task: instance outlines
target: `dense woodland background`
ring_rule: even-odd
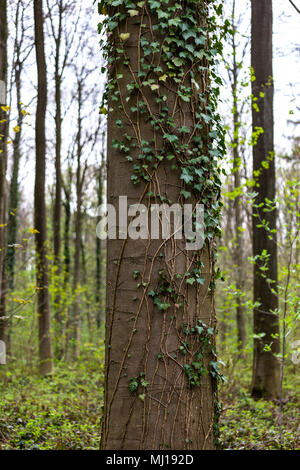
[[[106,65],[100,49],[97,24],[103,20],[92,1],[43,0],[44,17],[39,9],[42,2],[29,0],[0,0],[1,79],[7,82],[7,102],[1,103],[0,130],[0,217],[0,266],[2,271],[0,313],[0,339],[6,340],[7,364],[0,365],[0,449],[98,449],[99,444],[103,403],[104,335],[106,279],[106,243],[95,236],[100,207],[106,207],[106,109],[102,102],[106,77]],[[275,158],[263,158],[252,172],[264,130],[257,124],[253,132],[251,117],[257,105],[252,89],[258,75],[251,67],[251,32],[250,1],[225,0],[220,23],[228,22],[223,56],[217,68],[223,81],[219,108],[226,133],[226,154],[223,161],[221,235],[217,240],[215,307],[218,325],[217,346],[221,372],[225,377],[219,388],[219,397],[222,404],[219,427],[221,449],[299,449],[299,261],[299,169],[300,153],[298,89],[299,47],[291,36],[288,46],[275,41],[273,74],[275,82]],[[253,311],[260,310],[254,291],[253,266],[259,263],[258,288],[277,299],[271,311],[276,313],[278,332],[265,333],[263,329],[253,329]],[[278,372],[270,392],[260,395],[255,392],[253,354],[255,348],[275,361]],[[297,6],[286,0],[278,17],[274,16],[275,31],[288,31],[300,18]],[[281,89],[276,85],[277,68],[286,55],[295,65]],[[276,241],[276,249],[253,252],[254,228],[258,245],[263,239]],[[268,41],[260,28],[255,38],[252,24],[252,50],[261,41]],[[49,332],[41,342],[41,316],[50,321]],[[46,105],[45,143],[46,159],[43,167],[43,125],[41,117]],[[264,188],[276,185],[276,195],[265,200]],[[44,29],[44,51],[34,43]],[[274,259],[279,270],[275,280],[270,265]],[[7,71],[3,59],[7,32]],[[37,278],[37,270],[42,269],[44,278]],[[268,94],[271,86],[266,85],[264,93]],[[45,189],[45,202],[40,196]]]

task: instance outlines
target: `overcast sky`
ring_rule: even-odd
[[[300,46],[299,42],[300,28],[300,15],[293,7],[288,0],[273,0],[274,32],[274,65],[273,63],[275,86],[274,115],[275,119],[275,142],[277,151],[289,150],[291,137],[300,133],[300,125],[297,130],[295,126],[286,124],[289,119],[300,120],[300,110],[296,111],[297,99],[299,109],[300,75],[300,63],[299,56]],[[27,158],[26,167],[22,166],[22,185],[31,205],[33,194],[34,160],[34,151]],[[250,0],[237,0],[237,9],[244,14],[243,29],[242,33],[250,35]],[[93,7],[92,17],[89,18],[91,27],[96,31],[99,18],[94,0],[85,0],[84,5]],[[27,76],[27,84],[28,96],[34,95],[33,83],[35,79],[35,67],[33,55],[32,64],[33,69]],[[53,161],[54,155],[48,155],[48,184],[52,180],[54,171]],[[99,96],[99,102],[93,103],[92,119],[97,119],[101,96]],[[96,43],[92,45],[95,51],[99,50],[97,34],[90,40]],[[35,104],[32,104],[30,111],[32,112],[31,123],[34,124]],[[247,73],[250,63],[249,53],[245,62],[245,72]],[[63,135],[66,136],[68,132],[68,125],[65,125]],[[100,64],[100,50],[99,57],[95,56],[95,63]],[[99,81],[104,82],[104,77],[99,71]],[[300,7],[300,0],[293,0],[296,5]],[[225,5],[231,4],[231,0],[226,0]],[[229,93],[225,88],[223,96]],[[30,132],[33,137],[33,128]],[[290,114],[291,110],[294,114]]]
[[[300,103],[299,103],[300,89],[300,15],[293,7],[288,0],[273,0],[274,20],[274,40],[274,62],[273,66],[275,85],[275,101],[274,105],[275,117],[275,142],[280,149],[283,149],[286,141],[283,136],[291,137],[297,133],[293,125],[286,125],[289,119],[300,121]],[[293,0],[294,3],[300,8],[300,0]],[[294,116],[289,114],[290,110],[294,112]],[[298,125],[298,133],[300,136],[300,128]],[[296,105],[298,105],[299,111],[296,110]]]

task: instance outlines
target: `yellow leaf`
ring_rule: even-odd
[[[122,33],[120,34],[120,38],[122,41],[126,41],[130,36],[130,33]]]
[[[41,233],[39,231],[33,228],[30,228],[29,232],[30,230],[30,233],[34,234],[39,233]]]
[[[165,81],[167,78],[167,74],[163,74],[165,75],[160,76],[159,79],[161,81]]]
[[[13,130],[15,133],[21,132],[20,131],[20,125],[19,127],[18,125],[14,127]]]
[[[132,17],[136,16],[138,15],[138,11],[133,9],[129,9],[131,10],[128,10],[128,12],[131,18]]]
[[[158,89],[160,87],[156,84],[151,84],[153,85],[150,85],[151,90],[153,91]]]
[[[107,109],[104,107],[100,107],[99,112],[99,114],[103,114],[106,115],[107,113]]]

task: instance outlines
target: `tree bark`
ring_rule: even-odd
[[[255,101],[252,107],[253,132],[262,127],[263,132],[258,138],[257,143],[253,147],[253,170],[256,183],[255,191],[258,193],[254,203],[262,207],[253,208],[253,255],[261,257],[264,249],[268,256],[268,269],[264,278],[261,268],[263,261],[258,257],[254,267],[254,302],[258,302],[259,306],[254,309],[254,335],[263,335],[254,339],[253,377],[252,382],[252,396],[256,398],[274,399],[279,397],[279,383],[280,365],[278,360],[274,355],[280,352],[279,329],[279,319],[276,311],[278,307],[277,284],[277,255],[276,232],[272,233],[263,228],[257,227],[264,219],[271,230],[276,230],[276,210],[270,211],[264,211],[267,201],[275,201],[275,170],[273,129],[274,125],[273,110],[273,92],[274,94],[272,63],[272,0],[252,0],[252,23],[251,62],[254,74],[256,78],[252,83],[252,93]],[[264,169],[263,162],[268,162],[268,168]],[[271,344],[271,351],[264,347]]]
[[[38,304],[37,308],[39,332],[39,360],[40,372],[42,376],[51,373],[53,369],[52,356],[52,346],[50,332],[50,309],[48,283],[48,278],[47,247],[45,189],[46,149],[45,123],[47,102],[47,81],[43,27],[44,23],[43,10],[43,4],[42,0],[34,0],[34,16],[35,38],[36,58],[38,78],[38,90],[35,131],[36,149],[36,168],[34,198],[34,227],[37,232],[35,233],[36,255],[36,275],[38,292],[37,297]]]
[[[235,233],[234,254],[233,257],[236,273],[236,286],[237,296],[236,317],[238,336],[238,350],[241,351],[245,348],[246,334],[245,315],[243,306],[241,300],[241,294],[243,290],[244,269],[243,268],[243,238],[241,228],[242,230],[242,215],[241,206],[242,198],[239,193],[235,196],[234,203],[234,215],[235,219],[234,223]],[[232,27],[233,31],[232,36],[232,52],[233,60],[232,73],[233,77],[232,86],[233,108],[233,129],[234,133],[233,138],[233,161],[234,183],[234,188],[239,190],[241,183],[241,173],[240,169],[241,165],[240,148],[240,134],[239,129],[241,124],[240,121],[239,105],[238,100],[238,74],[237,53],[236,38],[235,13],[235,1],[233,2],[232,19]]]
[[[70,268],[70,261],[71,263],[70,254],[70,234],[71,212],[71,186],[66,186],[65,184],[64,189],[65,198],[64,205],[65,214],[64,227],[64,240],[63,238],[64,248],[63,254],[64,258],[64,282],[65,288],[69,284]]]
[[[82,146],[82,84],[79,78],[78,85],[78,114],[77,119],[78,123],[77,136],[77,158],[76,181],[76,203],[75,226],[74,266],[73,291],[74,296],[73,317],[71,320],[72,328],[72,333],[71,337],[74,342],[73,349],[75,358],[79,356],[80,340],[80,324],[81,320],[80,309],[80,295],[79,291],[80,287],[80,275],[81,265],[80,260],[82,224],[82,193],[85,170],[81,168]]]
[[[6,259],[7,285],[10,290],[14,290],[15,263],[16,253],[15,246],[17,241],[19,194],[19,171],[21,155],[21,148],[22,126],[24,116],[22,108],[22,99],[21,95],[22,85],[22,74],[25,61],[28,56],[28,52],[22,55],[24,45],[23,40],[26,28],[24,21],[24,14],[25,5],[19,0],[16,5],[15,20],[14,61],[13,59],[14,78],[16,93],[17,119],[17,126],[20,132],[16,132],[13,142],[13,158],[9,192],[8,218],[7,239],[8,246]]]
[[[61,267],[61,216],[62,194],[61,156],[62,130],[61,92],[62,75],[60,69],[60,56],[62,32],[63,6],[63,0],[60,0],[58,4],[58,28],[57,37],[53,31],[55,43],[55,70],[54,74],[55,88],[55,105],[56,109],[55,114],[55,128],[56,132],[55,151],[55,191],[53,217],[53,233],[54,255],[55,276],[59,284],[60,281]],[[57,338],[61,337],[62,331],[62,321],[59,289],[58,289],[54,299],[55,313],[55,328]],[[57,341],[56,350],[56,357],[61,358],[62,351],[61,344]]]
[[[7,139],[8,129],[7,114],[1,107],[6,105],[6,102],[0,102],[0,299],[0,340],[6,342],[6,330],[7,322],[5,314],[6,279],[4,265],[6,245],[6,241],[7,207],[7,185],[6,181],[7,161]],[[7,4],[6,0],[1,0],[0,3],[0,86],[1,88],[0,93],[6,101],[7,75],[7,39],[8,35],[7,22]]]
[[[15,245],[17,241],[18,213],[17,215],[19,200],[19,170],[21,154],[21,137],[23,117],[21,101],[21,80],[22,64],[20,62],[19,50],[18,48],[15,69],[15,77],[18,113],[17,126],[19,127],[20,131],[16,133],[13,143],[13,163],[9,197],[8,224],[8,238],[7,265],[8,286],[12,291],[14,288],[15,260]]]
[[[100,328],[102,321],[102,307],[103,309],[102,300],[102,293],[101,289],[102,279],[102,245],[101,241],[99,237],[97,237],[96,242],[96,287],[95,285],[96,293],[95,297],[96,305],[96,320],[97,328]],[[103,201],[103,182],[104,156],[103,154],[99,169],[98,180],[98,195],[97,193],[98,198],[97,205],[98,203],[98,208],[102,207]]]
[[[55,104],[56,108],[55,121],[56,128],[55,163],[55,181],[56,183],[54,209],[54,257],[55,263],[58,268],[60,267],[61,234],[61,193],[62,189],[61,166],[61,128],[62,124],[61,107],[61,85],[60,62],[60,52],[62,28],[62,1],[59,2],[59,18],[58,35],[55,39],[56,46],[55,55]]]
[[[201,338],[191,332],[201,320],[215,332],[215,317],[213,293],[209,288],[213,277],[213,256],[211,244],[206,244],[203,249],[196,253],[186,250],[185,241],[176,239],[172,235],[168,240],[138,239],[107,239],[107,263],[105,399],[101,444],[102,449],[214,449],[215,383],[209,373],[201,378],[199,386],[192,385],[186,373],[201,348]],[[127,17],[110,35],[111,49],[110,75],[118,82],[118,102],[112,92],[109,98],[107,155],[107,201],[118,210],[119,196],[128,195],[127,211],[132,204],[143,203],[147,207],[162,200],[183,203],[182,191],[185,187],[178,170],[173,168],[174,161],[165,158],[153,169],[149,163],[149,181],[141,179],[138,184],[131,184],[134,174],[133,165],[140,162],[139,156],[143,151],[144,143],[155,142],[157,154],[167,156],[173,147],[166,142],[161,126],[153,126],[147,113],[154,119],[159,117],[164,107],[155,99],[157,95],[148,87],[141,88],[132,96],[127,92],[133,82],[140,84],[139,72],[143,71],[141,57],[164,70],[165,66],[158,53],[143,57],[140,47],[141,38],[163,44],[164,38],[150,26],[157,23],[157,17],[153,10],[144,14],[139,10],[138,16]],[[190,133],[197,133],[189,104],[180,101],[173,80],[159,81],[159,96],[166,95],[166,106],[174,112],[165,116],[164,120],[174,118],[175,128],[190,127]],[[126,135],[137,143],[128,152],[134,163],[129,163],[114,143]],[[203,270],[204,284],[188,285],[185,276],[188,269],[192,270],[198,264]],[[203,95],[207,96],[208,77],[205,71],[196,76]],[[195,4],[194,18],[201,23],[204,19],[204,15]],[[204,364],[209,368],[210,352],[204,352]],[[187,70],[185,85],[192,87],[191,76]],[[163,304],[160,311],[153,299],[154,294]],[[206,141],[209,130],[204,126],[202,137]],[[185,354],[181,352],[187,341],[189,351]],[[116,52],[117,47],[124,48],[124,56]],[[141,100],[144,104],[137,112],[135,108]],[[198,103],[194,87],[195,108]],[[116,13],[116,9],[111,8],[109,15]],[[119,45],[123,33],[126,40]],[[181,136],[183,143],[189,140]],[[171,295],[176,292],[175,300]],[[209,168],[202,167],[204,172]]]

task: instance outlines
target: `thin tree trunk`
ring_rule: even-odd
[[[79,292],[80,286],[80,262],[81,240],[81,233],[82,215],[81,211],[83,178],[81,166],[81,161],[82,145],[81,141],[82,135],[82,118],[81,114],[82,98],[82,85],[80,81],[78,83],[78,122],[77,145],[77,159],[76,182],[76,204],[75,227],[75,236],[74,259],[74,271],[73,288],[74,298],[73,321],[73,335],[75,357],[78,357],[80,346],[80,323],[81,319],[80,312],[80,296]]]
[[[56,132],[55,155],[55,193],[53,217],[53,223],[54,233],[53,237],[54,245],[54,255],[55,275],[58,281],[60,280],[61,266],[61,208],[62,200],[61,196],[62,190],[61,163],[62,118],[61,113],[61,84],[60,61],[60,54],[62,30],[62,9],[63,5],[62,0],[59,3],[58,32],[57,37],[54,38],[56,47],[55,52],[55,71],[54,75],[55,85],[55,104],[56,108],[55,119]],[[56,336],[61,338],[62,328],[62,323],[59,288],[54,300],[55,312]],[[56,355],[59,359],[61,356],[62,350],[59,342],[57,342]]]
[[[71,262],[70,251],[70,234],[71,212],[71,178],[69,183],[68,181],[68,186],[65,184],[63,184],[65,198],[64,203],[65,218],[64,223],[63,248],[64,270],[64,288],[66,292],[69,292],[70,278],[70,266]],[[63,347],[62,356],[66,357],[68,350],[68,344],[70,337],[70,331],[71,327],[70,318],[70,310],[68,306],[66,313],[66,317],[63,323],[64,327],[63,338]],[[71,169],[69,167],[68,171],[71,173]]]
[[[243,350],[245,346],[246,336],[245,313],[241,300],[241,295],[243,291],[244,283],[244,274],[243,265],[244,261],[243,256],[243,239],[241,230],[242,226],[241,201],[241,196],[236,196],[234,201],[235,219],[235,231],[236,229],[234,252],[234,261],[236,273],[236,287],[237,295],[236,304],[237,302],[236,311],[236,316],[238,335],[238,347],[239,351]],[[234,184],[235,188],[239,188],[241,186],[239,165],[240,159],[235,148],[234,151],[234,165],[235,169],[234,178]]]
[[[235,222],[234,220],[235,235],[234,254],[233,256],[236,274],[236,285],[237,297],[236,316],[238,336],[238,347],[239,351],[243,350],[245,346],[246,334],[245,318],[244,309],[241,300],[241,295],[243,288],[244,271],[243,266],[243,249],[242,222],[241,204],[242,198],[238,190],[238,194],[235,196],[234,203],[234,212]],[[233,65],[232,69],[233,79],[232,86],[233,108],[233,128],[234,132],[233,143],[233,160],[234,182],[234,188],[239,190],[241,184],[240,165],[241,167],[240,146],[240,137],[239,128],[241,124],[240,120],[238,98],[238,74],[237,53],[236,40],[235,13],[235,1],[233,2],[232,21],[232,30],[233,28],[232,39]]]
[[[6,314],[6,308],[7,286],[7,274],[6,270],[5,257],[4,258],[4,262],[2,268],[2,273],[1,287],[0,310],[0,340],[4,341],[6,345],[6,353],[8,357],[10,349],[9,346],[9,318]],[[3,206],[4,214],[7,214],[7,196],[4,197]],[[4,242],[6,247],[6,233],[4,233]]]
[[[85,303],[87,323],[89,335],[89,340],[92,344],[93,340],[93,334],[92,321],[90,313],[90,302],[88,289],[85,293],[85,297],[86,301]],[[82,237],[81,238],[81,247],[82,269],[82,282],[83,286],[88,287],[88,278],[87,274],[86,255],[84,241]]]
[[[95,298],[96,308],[96,320],[97,328],[100,328],[102,321],[102,292],[101,288],[102,280],[102,247],[101,240],[98,236],[96,239],[96,294]],[[104,157],[103,157],[100,165],[98,177],[98,198],[97,205],[98,203],[98,208],[102,207],[103,201],[103,161]]]
[[[1,137],[0,142],[0,341],[2,341],[6,344],[7,337],[6,330],[7,323],[5,311],[6,282],[4,265],[6,245],[7,202],[7,185],[6,181],[7,159],[7,138],[8,130],[7,113],[1,109],[1,106],[5,106],[6,102],[0,102],[0,133]],[[6,100],[7,78],[7,39],[8,35],[7,22],[7,4],[6,0],[1,0],[0,3],[0,88],[0,97]]]
[[[21,137],[23,117],[21,102],[21,67],[17,60],[15,72],[15,76],[17,99],[18,116],[17,125],[19,127],[20,131],[16,133],[13,143],[13,163],[11,180],[10,185],[8,220],[8,240],[7,263],[8,286],[12,291],[14,288],[15,262],[15,245],[17,241],[18,214],[19,198],[19,170],[21,154]]]
[[[70,268],[70,233],[71,211],[71,189],[66,187],[64,191],[65,195],[64,207],[65,211],[64,232],[64,285],[67,286],[69,282]]]
[[[273,126],[274,128],[273,107],[273,95],[274,91],[272,65],[272,0],[252,0],[252,28],[251,61],[254,74],[256,78],[252,83],[252,94],[256,100],[252,109],[253,133],[259,128],[263,128],[263,132],[258,138],[257,144],[253,146],[253,166],[254,178],[257,182],[255,190],[258,194],[254,202],[262,207],[253,208],[253,255],[259,257],[254,267],[254,302],[258,302],[259,306],[254,309],[254,333],[256,337],[254,344],[253,374],[252,383],[252,396],[256,398],[274,399],[279,397],[280,373],[280,365],[278,359],[274,356],[280,352],[279,327],[279,319],[276,311],[278,307],[277,284],[277,253],[276,234],[258,227],[264,219],[271,230],[276,230],[276,210],[270,211],[264,211],[266,201],[275,201],[275,171]],[[269,270],[265,273],[259,269],[264,264],[260,258],[264,250],[269,257],[267,264]],[[268,168],[264,169],[263,162],[268,162]],[[264,346],[271,344],[271,351]],[[261,274],[266,274],[265,278]]]
[[[22,106],[22,101],[21,94],[22,84],[21,79],[23,68],[27,55],[22,58],[22,39],[24,36],[25,28],[23,15],[25,6],[18,0],[16,8],[15,19],[15,25],[16,25],[14,46],[15,56],[13,63],[16,94],[16,103],[18,115],[17,120],[17,127],[19,130],[15,135],[13,142],[13,159],[9,195],[8,220],[8,244],[6,260],[6,264],[8,287],[12,291],[14,288],[15,265],[16,253],[15,246],[17,242],[18,216],[19,196],[19,170],[21,154],[21,147],[22,125],[24,117]]]
[[[44,41],[44,34],[43,27],[44,23],[43,10],[43,4],[42,0],[34,0],[34,15],[35,37],[36,56],[38,79],[38,92],[36,116],[36,169],[34,199],[34,224],[36,231],[35,237],[36,249],[36,274],[38,291],[37,295],[38,305],[39,348],[40,374],[45,375],[51,373],[53,369],[52,356],[52,348],[50,332],[50,309],[48,283],[48,266],[46,254],[47,247],[46,220],[45,189],[46,149],[45,123],[47,102],[47,80]]]

